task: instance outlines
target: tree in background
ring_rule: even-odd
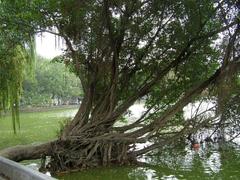
[[[40,32],[48,32],[64,38],[67,47],[64,54],[59,60],[66,64],[80,79],[83,89],[84,95],[82,103],[73,120],[67,123],[58,140],[37,146],[31,146],[9,149],[4,151],[0,154],[17,161],[45,156],[51,156],[50,171],[62,171],[104,165],[133,163],[138,156],[160,148],[169,143],[175,142],[180,138],[205,126],[214,126],[216,117],[207,117],[201,114],[187,121],[182,118],[181,111],[188,103],[216,97],[215,88],[228,75],[236,76],[239,70],[239,48],[237,44],[239,40],[239,6],[238,1],[219,1],[215,2],[206,0],[201,1],[183,0],[176,1],[154,0],[135,0],[131,1],[119,0],[80,1],[76,0],[58,1],[33,0],[27,3],[23,1],[2,1],[3,13],[8,18],[3,18],[3,23],[8,19],[10,23],[19,25],[21,31],[28,27],[35,33]],[[115,127],[116,122],[120,120],[130,106],[143,97],[146,98],[147,109],[140,119],[122,127]],[[221,33],[225,33],[227,38],[226,46],[222,48],[216,47],[216,41]],[[147,146],[136,148],[137,143],[152,142]],[[206,111],[214,111],[213,107]]]
[[[38,57],[36,61],[35,77],[26,79],[23,83],[23,94],[21,100],[23,106],[27,105],[36,106],[43,106],[60,105],[66,103],[69,101],[73,100],[77,101],[82,95],[81,89],[80,82],[74,74],[69,72],[69,69],[64,66],[64,64],[61,64],[55,61],[52,61]]]

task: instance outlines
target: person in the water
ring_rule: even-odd
[[[191,144],[191,148],[195,150],[199,150],[200,146],[200,144],[196,138],[192,136],[194,135],[190,134],[189,134],[187,138],[190,142]]]

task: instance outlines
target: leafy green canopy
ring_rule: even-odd
[[[26,75],[27,71],[30,76],[30,72],[34,58],[35,54],[34,49],[34,45],[33,34],[29,32],[30,33],[25,32],[25,33],[20,32],[17,26],[13,26],[7,22],[8,20],[6,12],[3,8],[5,7],[3,2],[0,2],[0,11],[1,15],[0,22],[0,113],[10,108],[12,112],[12,118],[14,133],[16,133],[17,127],[20,128],[19,117],[19,104],[20,96],[22,89],[22,83],[25,75]],[[29,71],[25,70],[28,69]]]
[[[38,57],[36,63],[35,78],[26,78],[23,83],[23,94],[21,98],[21,105],[42,106],[48,106],[53,103],[50,101],[54,98],[64,100],[69,100],[72,98],[76,98],[83,95],[81,93],[81,88],[79,80],[74,74],[69,72],[67,68],[63,64]]]

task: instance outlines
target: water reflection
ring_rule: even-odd
[[[158,154],[152,155],[146,155],[140,158],[140,160],[148,163],[148,165],[143,167],[119,167],[99,168],[91,170],[83,171],[78,173],[70,174],[59,178],[62,179],[69,180],[80,179],[84,179],[93,180],[97,179],[102,180],[126,180],[136,180],[154,180],[156,179],[163,180],[190,179],[240,179],[240,173],[239,169],[240,165],[240,150],[238,145],[214,144],[202,144],[198,151],[191,149],[190,145],[182,146],[168,146],[161,150]]]
[[[147,168],[139,167],[140,168],[133,169],[132,172],[128,173],[128,178],[131,179],[142,179],[146,180],[157,179],[156,172],[155,170]]]
[[[148,180],[157,179],[166,180],[173,179],[171,180],[182,179],[240,179],[240,173],[238,168],[240,167],[240,151],[239,146],[235,145],[217,144],[202,144],[199,150],[197,151],[190,148],[190,145],[179,147],[173,146],[169,146],[160,151],[157,155],[148,155],[142,156],[140,160],[148,163],[150,165],[143,167],[119,167],[99,168],[91,170],[84,171],[77,173],[70,174],[62,177],[57,177],[60,179],[70,180],[79,179],[86,179],[93,180],[97,179],[102,180],[113,180],[111,179],[122,180],[127,179],[131,180],[135,179],[140,180]],[[35,168],[37,164],[31,164],[33,165],[28,165],[28,167]]]

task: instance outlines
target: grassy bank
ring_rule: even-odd
[[[21,127],[17,134],[13,134],[11,116],[9,115],[0,118],[0,149],[16,145],[25,144],[39,143],[55,139],[60,126],[60,122],[68,118],[73,116],[76,112],[78,108],[60,108],[58,109],[49,109],[45,111],[35,112],[32,110],[34,112],[22,112],[20,115]]]

